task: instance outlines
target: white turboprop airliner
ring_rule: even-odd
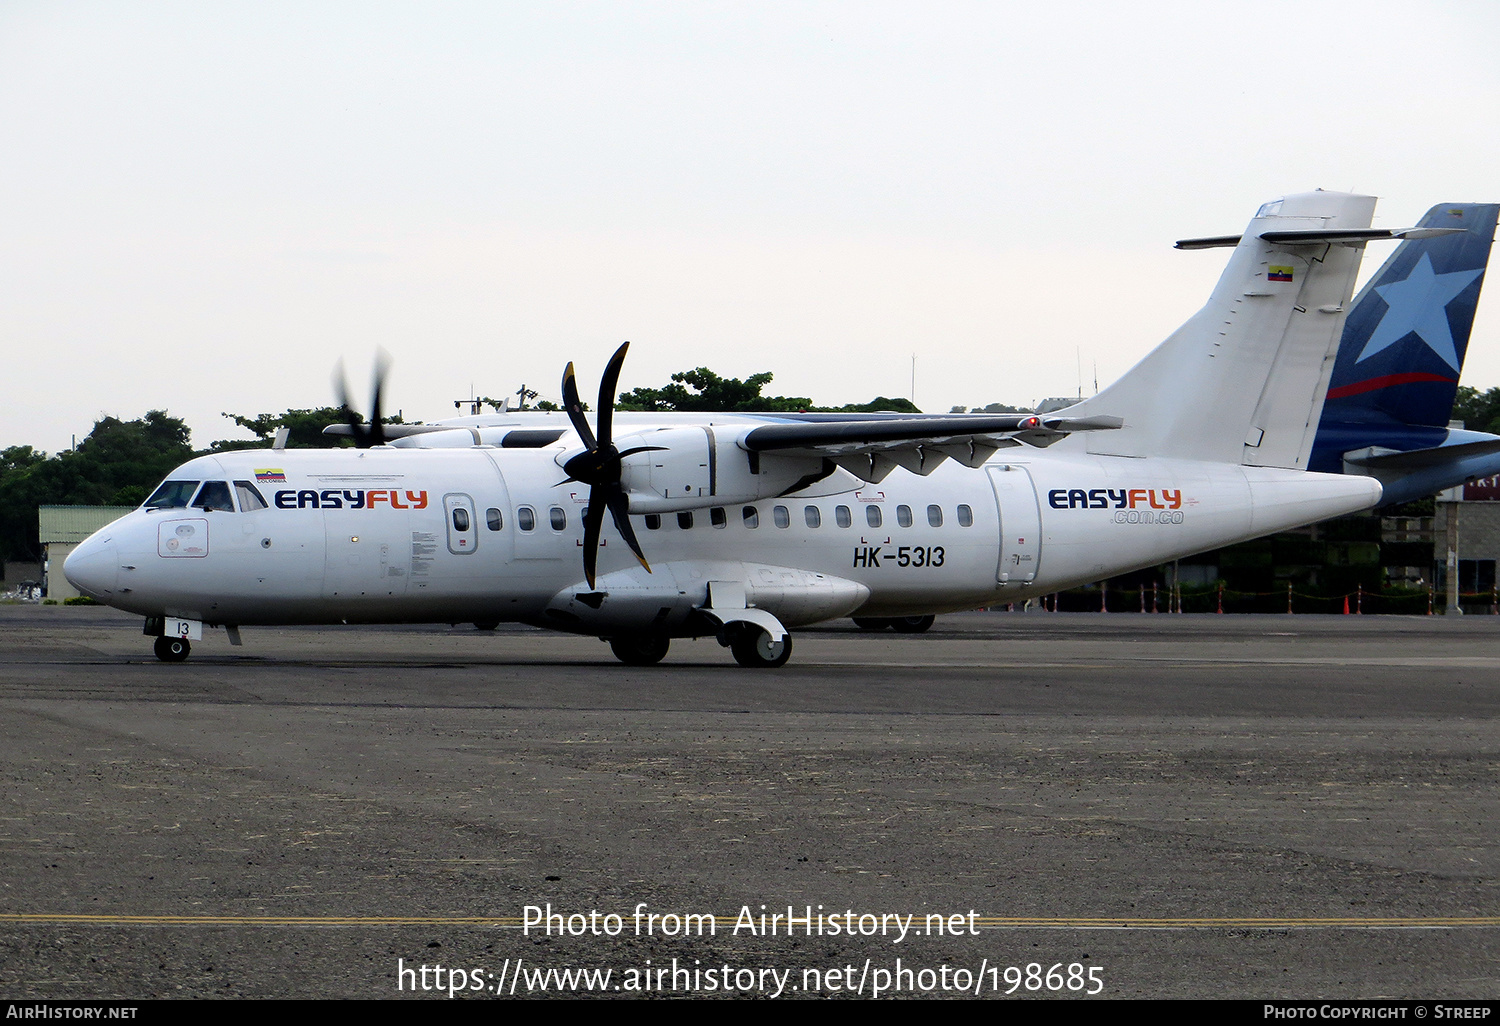
[[[1267,203],[1249,223],[1207,305],[1114,385],[1058,416],[611,414],[624,346],[604,372],[597,415],[583,415],[570,364],[564,378],[565,414],[516,413],[472,424],[361,428],[361,449],[242,451],[199,457],[176,469],[143,506],[90,537],[66,560],[65,575],[79,590],[113,606],[142,614],[163,660],[183,660],[205,624],[225,626],[234,645],[244,624],[513,621],[602,637],[628,665],[662,660],[673,637],[716,636],[743,666],[780,667],[792,651],[788,628],[851,615],[922,623],[930,614],[1016,601],[1373,506],[1382,496],[1377,480],[1305,471],[1364,245],[1370,240],[1442,233],[1448,229],[1372,230],[1373,197],[1317,191]]]

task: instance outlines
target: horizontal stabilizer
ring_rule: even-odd
[[[1338,229],[1321,229],[1290,231],[1267,231],[1258,236],[1263,240],[1278,245],[1317,245],[1333,243],[1351,244],[1403,238],[1424,239],[1462,232],[1461,228],[1432,228],[1415,227],[1400,229],[1366,229],[1360,230]]]
[[[1450,464],[1460,460],[1500,452],[1500,437],[1490,439],[1450,445],[1403,451],[1373,447],[1344,454],[1344,462],[1366,468],[1372,471],[1411,471]]]
[[[1319,229],[1292,231],[1267,231],[1256,237],[1270,243],[1289,246],[1339,243],[1346,244],[1395,239],[1427,239],[1464,231],[1460,228],[1413,227],[1400,229]],[[1237,246],[1243,235],[1231,235],[1180,240],[1175,243],[1175,248],[1183,250],[1195,250],[1215,248],[1231,248]]]
[[[1242,234],[1177,240],[1173,247],[1180,250],[1197,250],[1217,248],[1232,248],[1237,246],[1241,240]]]

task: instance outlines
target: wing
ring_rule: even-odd
[[[1045,448],[1073,431],[1117,429],[1123,425],[1119,417],[1072,418],[1037,414],[848,418],[844,415],[764,425],[750,429],[739,440],[740,447],[753,454],[802,458],[825,458],[866,481],[878,482],[898,466],[920,475],[927,475],[949,457],[969,467],[981,467],[998,449],[1024,445]]]

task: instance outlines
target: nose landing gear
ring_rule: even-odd
[[[154,646],[154,651],[157,658],[165,662],[180,662],[186,660],[190,654],[191,648],[189,641],[184,638],[161,636],[155,639]]]
[[[180,662],[187,659],[191,650],[190,640],[202,640],[202,621],[177,617],[147,616],[143,626],[143,634],[154,637],[154,652],[157,658],[165,662]],[[239,644],[238,628],[232,626],[228,628],[232,644]]]

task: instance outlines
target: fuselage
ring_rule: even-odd
[[[1380,486],[1370,479],[1183,460],[1089,455],[1081,446],[1015,447],[979,469],[948,462],[925,477],[899,470],[875,485],[840,472],[795,494],[631,517],[652,572],[640,568],[611,524],[605,526],[595,589],[585,584],[581,556],[586,488],[560,481],[559,457],[570,448],[565,437],[541,448],[254,450],[199,457],[177,469],[149,503],[86,540],[67,561],[66,574],[81,590],[126,611],[232,625],[307,623],[517,621],[605,636],[643,627],[678,635],[702,631],[691,612],[707,603],[710,581],[743,584],[747,602],[794,626],[845,615],[894,616],[948,611],[1032,597],[1214,547],[1373,506]]]

